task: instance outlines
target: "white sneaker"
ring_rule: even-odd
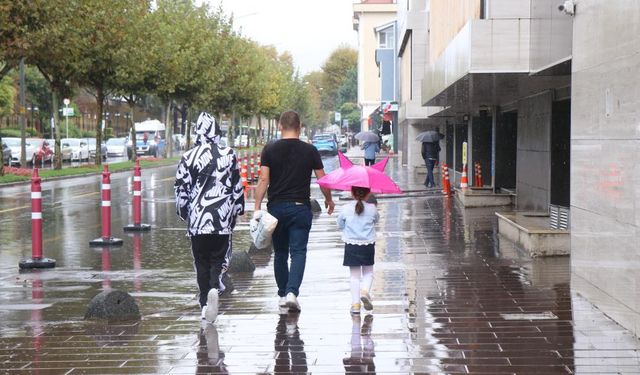
[[[218,301],[219,295],[218,289],[213,288],[209,292],[207,296],[207,303],[204,314],[207,321],[212,323],[216,320],[218,313]]]
[[[204,320],[206,319],[205,316],[206,311],[207,307],[207,305],[204,305],[201,310],[201,319]]]
[[[286,307],[287,304],[286,297],[279,297],[278,304],[278,306],[282,308],[282,307]]]
[[[300,306],[297,300],[297,297],[291,292],[286,295],[286,305],[288,308],[290,312],[300,312],[301,310]]]

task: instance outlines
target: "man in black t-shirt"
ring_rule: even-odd
[[[254,217],[260,217],[262,200],[267,192],[268,198],[267,208],[269,213],[279,220],[273,235],[274,259],[274,273],[278,288],[279,306],[286,307],[291,311],[301,311],[297,298],[304,273],[308,240],[312,219],[310,203],[310,185],[312,171],[318,179],[325,175],[320,154],[314,146],[299,140],[301,125],[298,114],[292,110],[282,114],[278,123],[282,135],[281,139],[265,146],[261,154],[261,168],[259,181],[257,186]],[[332,214],[334,206],[330,190],[321,187],[328,213]],[[291,257],[290,268],[287,262]]]

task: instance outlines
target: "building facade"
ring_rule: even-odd
[[[379,75],[379,69],[376,62],[376,51],[382,43],[386,46],[388,40],[379,40],[380,35],[376,29],[380,26],[395,21],[396,15],[396,0],[364,0],[353,4],[353,27],[358,33],[358,104],[361,109],[361,130],[369,130],[370,115],[380,108],[381,100],[381,79]]]
[[[430,0],[429,5],[429,56],[422,85],[422,105],[441,106],[442,110],[429,117],[446,129],[446,162],[455,169],[456,180],[460,178],[462,143],[468,143],[468,165],[481,162],[485,184],[495,191],[509,191],[515,194],[515,211],[544,216],[560,208],[569,215],[563,223],[569,231],[572,269],[572,289],[585,296],[599,308],[637,336],[640,332],[640,247],[640,215],[636,209],[640,203],[639,170],[636,160],[639,145],[640,71],[640,2],[629,0],[610,2],[595,0],[560,2],[556,0]]]

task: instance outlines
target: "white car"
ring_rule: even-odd
[[[11,156],[10,165],[19,165],[21,157],[21,139],[12,137],[6,137],[2,139],[7,145],[11,150]],[[33,155],[36,151],[35,145],[30,142],[29,139],[26,139],[26,155]],[[30,156],[26,159],[30,160]]]
[[[107,155],[111,157],[115,156],[116,157],[120,157],[127,156],[127,138],[111,138],[106,142],[107,150]]]
[[[249,142],[249,138],[248,135],[244,134],[236,137],[234,141],[234,147],[248,147]]]
[[[85,140],[81,139],[71,138],[66,138],[61,140],[62,147],[71,147],[71,161],[78,160],[78,161],[89,160],[89,149],[88,145]]]

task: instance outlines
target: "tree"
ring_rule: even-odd
[[[179,1],[165,0],[157,0],[155,9],[150,16],[154,25],[151,38],[154,42],[152,46],[152,58],[148,63],[155,67],[152,77],[154,84],[153,92],[162,100],[164,108],[164,122],[167,127],[166,137],[168,156],[172,155],[172,126],[170,126],[169,117],[171,105],[174,100],[195,100],[205,88],[204,72],[210,72],[211,65],[218,66],[215,62],[216,57],[211,54],[224,54],[218,47],[217,33],[217,21],[215,16],[211,17],[206,6],[195,7],[190,0]]]
[[[47,19],[47,25],[33,32],[30,37],[31,43],[27,55],[27,61],[36,65],[49,84],[52,92],[51,107],[55,129],[55,154],[54,169],[62,169],[62,156],[60,144],[60,128],[58,118],[59,97],[68,97],[71,93],[73,84],[77,82],[86,62],[81,58],[82,34],[77,31],[82,30],[86,21],[85,14],[81,14],[81,7],[76,3],[60,0],[48,0],[40,2],[41,19]],[[64,48],[61,48],[61,41],[64,41]]]
[[[335,110],[336,106],[336,99],[339,89],[348,75],[349,71],[357,66],[357,51],[350,47],[342,46],[333,51],[322,67],[323,75],[322,79],[323,95],[323,108],[327,110]]]
[[[102,122],[105,100],[118,86],[116,71],[121,64],[125,64],[130,61],[122,58],[126,43],[131,41],[128,37],[134,26],[142,21],[150,6],[147,1],[113,0],[108,1],[98,0],[85,0],[78,3],[79,10],[83,16],[84,20],[76,31],[81,37],[79,59],[84,62],[78,79],[81,84],[92,89],[97,103],[97,109],[96,150],[95,163],[100,164],[102,160],[101,153],[101,146],[103,135]]]
[[[45,15],[46,6],[45,5],[46,0],[17,1],[9,0],[2,0],[0,3],[0,79],[6,76],[11,70],[17,66],[22,58],[24,58],[33,45],[33,33],[40,31],[46,27],[48,19]]]
[[[14,85],[13,79],[9,77],[5,77],[0,80],[0,117],[8,116],[13,112],[15,95],[16,95],[16,91]]]
[[[336,107],[340,108],[346,103],[357,103],[357,69],[358,68],[354,67],[348,71],[345,79],[342,84],[338,89],[336,103]]]

